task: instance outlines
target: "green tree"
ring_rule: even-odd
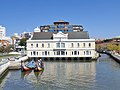
[[[2,55],[5,51],[4,46],[1,46],[0,49],[0,53],[2,53]]]
[[[113,51],[114,50],[113,45],[114,44],[108,44],[107,47],[108,50]]]
[[[19,45],[21,46],[25,46],[26,49],[26,42],[28,39],[29,38],[24,38],[20,40]]]
[[[119,49],[120,46],[115,44],[108,44],[107,47],[108,50],[114,51],[118,52],[120,48]]]

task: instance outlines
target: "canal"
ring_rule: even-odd
[[[45,66],[45,68],[43,72],[36,72],[32,71],[26,72],[22,72],[19,70],[13,70],[6,73],[5,77],[2,78],[2,80],[0,80],[0,90],[120,90],[120,65],[107,55],[103,54],[102,54],[100,58],[96,61],[88,62],[73,62],[51,61],[53,62],[48,61],[44,62]]]

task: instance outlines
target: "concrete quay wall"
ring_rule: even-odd
[[[0,78],[3,78],[1,77],[5,74],[9,67],[10,63],[11,62],[8,62],[0,66]]]
[[[110,51],[105,51],[100,53],[104,53],[112,57],[116,62],[120,63],[120,54]]]
[[[0,65],[0,78],[2,78],[2,77],[6,72],[6,71],[10,69],[15,70],[16,69],[20,69],[21,65],[21,59],[23,61],[27,61],[28,57],[27,56],[23,56],[25,57],[22,57],[17,60],[13,61],[9,61],[5,63]]]
[[[115,59],[115,62],[116,60],[119,64],[120,62],[120,55],[118,54],[110,54],[111,57]]]

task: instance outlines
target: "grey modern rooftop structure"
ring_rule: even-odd
[[[40,40],[49,39],[53,39],[53,32],[55,34],[59,32],[61,32],[65,34],[68,33],[68,39],[89,39],[89,35],[87,31],[83,31],[83,26],[81,25],[70,25],[69,22],[66,22],[61,20],[57,22],[52,23],[54,24],[52,25],[48,25],[40,26],[40,32],[34,32],[32,39],[33,40]]]

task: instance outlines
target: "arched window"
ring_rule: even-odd
[[[31,44],[31,47],[33,47],[33,44]]]
[[[33,51],[33,55],[36,55],[35,51]]]
[[[72,54],[73,56],[73,52],[72,50]]]
[[[44,47],[44,44],[42,42],[42,47]]]
[[[71,47],[74,47],[74,45],[75,44],[71,43]]]
[[[38,44],[36,44],[36,47],[38,47]]]
[[[47,55],[47,51],[45,51],[45,55]]]
[[[89,47],[91,47],[91,43],[89,43]]]
[[[83,47],[85,47],[85,43],[83,43]]]
[[[48,43],[48,48],[50,48],[50,43]]]
[[[77,43],[77,46],[80,47],[80,45],[81,44]]]

